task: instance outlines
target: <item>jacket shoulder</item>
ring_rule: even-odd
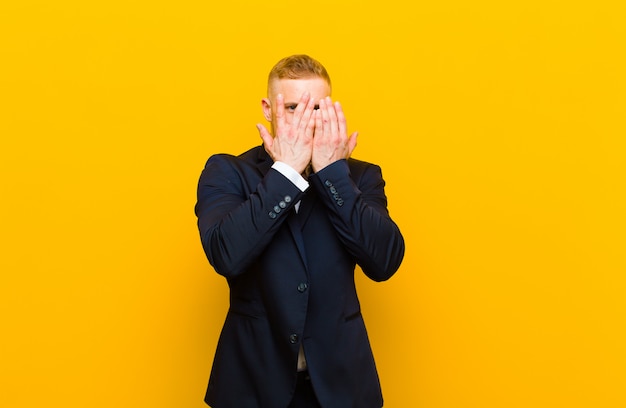
[[[224,167],[232,168],[241,171],[251,168],[256,168],[256,166],[261,160],[261,155],[260,148],[258,146],[238,155],[227,153],[217,153],[210,156],[205,164],[205,170],[210,169]]]
[[[370,175],[377,174],[382,177],[382,172],[380,166],[376,164],[357,159],[351,158],[349,157],[347,161],[351,176],[354,180],[358,180],[366,174]]]
[[[259,160],[265,152],[265,151],[262,146],[256,146],[238,155],[237,158],[241,159],[241,160],[254,162]]]

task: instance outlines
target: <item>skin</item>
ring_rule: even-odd
[[[265,118],[271,123],[272,134],[262,124],[256,124],[267,152],[274,161],[282,161],[301,173],[310,163],[314,173],[339,160],[348,158],[356,146],[358,132],[347,135],[346,120],[340,103],[332,101],[330,97],[330,86],[323,78],[312,77],[299,79],[276,79],[270,85],[267,98],[262,99],[262,107]]]

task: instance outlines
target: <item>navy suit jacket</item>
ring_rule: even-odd
[[[400,266],[404,253],[404,241],[399,229],[389,216],[381,171],[378,166],[353,159],[339,160],[309,177],[310,188],[303,193],[281,173],[271,168],[273,162],[261,145],[238,156],[221,154],[210,157],[199,180],[196,214],[203,247],[213,268],[226,278],[230,289],[230,306],[218,343],[205,401],[214,408],[279,408],[289,406],[295,388],[298,350],[303,346],[313,387],[322,407],[353,408],[378,408],[382,406],[382,396],[378,377],[355,287],[354,273],[357,263],[369,278],[379,282],[390,278]],[[293,207],[299,200],[301,204],[296,214]]]

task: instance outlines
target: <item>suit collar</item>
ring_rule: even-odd
[[[272,159],[266,151],[263,144],[257,148],[257,166],[262,175],[265,175],[270,169],[273,163]]]

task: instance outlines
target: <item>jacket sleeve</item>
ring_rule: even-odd
[[[380,167],[363,162],[355,162],[359,174],[352,175],[347,160],[339,160],[311,176],[309,180],[328,209],[329,217],[340,239],[347,249],[355,258],[357,263],[368,277],[375,281],[383,281],[389,279],[399,267],[403,259],[405,248],[403,237],[398,227],[389,216],[384,188],[385,184]]]
[[[198,226],[203,248],[209,261],[218,273],[228,278],[235,277],[244,272],[259,256],[270,242],[302,194],[298,188],[279,172],[272,169],[261,179],[258,174],[256,168],[252,169],[233,156],[227,155],[215,155],[209,159],[199,179],[195,212],[198,219]]]

